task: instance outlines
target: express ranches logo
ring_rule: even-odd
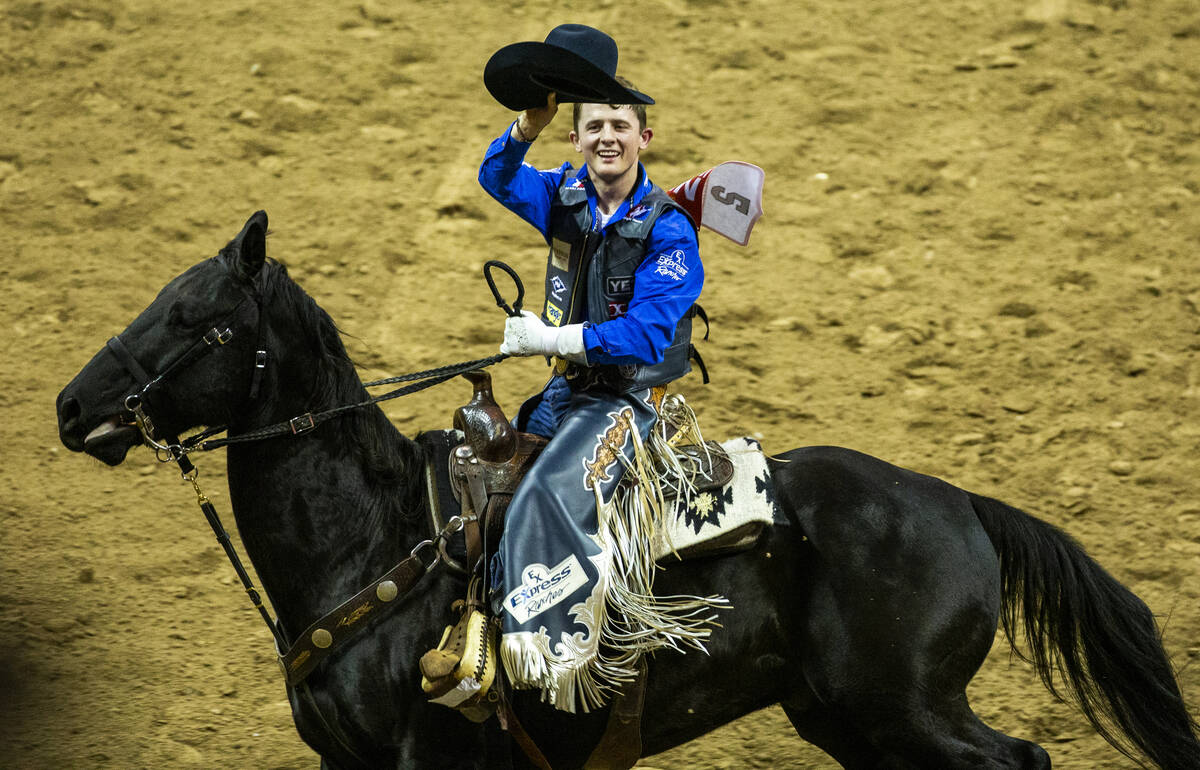
[[[685,254],[682,250],[678,249],[669,254],[662,254],[657,257],[655,272],[659,275],[665,276],[677,281],[681,280],[688,274],[688,268],[685,262]]]
[[[588,579],[577,557],[573,554],[552,567],[537,563],[528,565],[522,572],[522,583],[506,596],[504,604],[506,610],[520,623],[524,623],[561,602],[586,583]]]

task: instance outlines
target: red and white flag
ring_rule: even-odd
[[[671,189],[666,192],[690,214],[698,225],[708,228],[743,246],[747,244],[752,228],[762,214],[761,199],[765,173],[759,166],[739,161],[728,161],[710,169]]]

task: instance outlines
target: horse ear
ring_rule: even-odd
[[[235,268],[238,274],[248,279],[254,277],[262,267],[266,257],[266,248],[265,243],[268,225],[268,218],[265,211],[259,210],[248,219],[241,231],[230,244],[236,252],[236,260]]]

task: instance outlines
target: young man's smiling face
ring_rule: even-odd
[[[592,179],[611,185],[625,182],[627,177],[630,184],[636,179],[637,167],[640,151],[648,146],[652,136],[652,130],[642,126],[633,108],[628,106],[613,107],[607,104],[589,104],[581,105],[579,120],[569,136],[576,150],[582,154]]]

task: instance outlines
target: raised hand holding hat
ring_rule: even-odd
[[[532,142],[553,119],[558,109],[557,96],[553,91],[547,94],[546,104],[541,107],[527,109],[521,112],[514,126],[512,136],[523,142]]]
[[[647,95],[622,85],[616,79],[618,53],[615,41],[600,30],[577,24],[564,24],[553,29],[542,43],[524,42],[508,45],[496,52],[485,65],[484,82],[489,92],[504,106],[516,112],[546,106],[548,93],[556,93],[558,103],[577,102],[619,104],[653,104],[654,100]]]

